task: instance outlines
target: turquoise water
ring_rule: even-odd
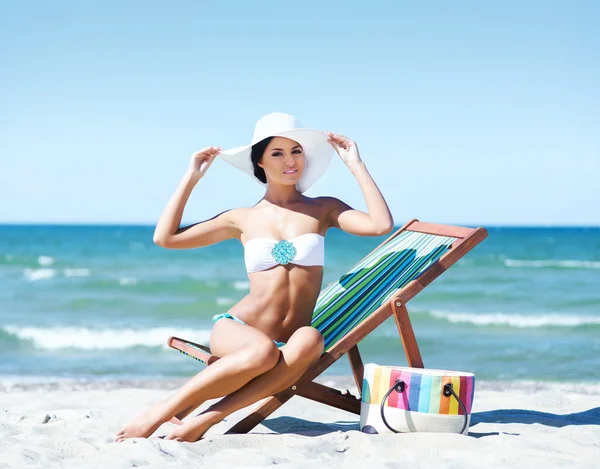
[[[189,376],[201,369],[201,364],[166,347],[166,339],[173,334],[202,342],[208,339],[213,314],[226,311],[249,291],[241,244],[234,240],[197,250],[175,251],[163,249],[152,244],[153,226],[34,226],[0,225],[0,376],[116,378]],[[600,228],[488,228],[489,237],[408,304],[425,366],[474,372],[479,379],[586,380],[600,381]],[[324,284],[334,281],[385,238],[357,238],[334,229],[326,235],[326,259]],[[406,362],[394,321],[390,319],[360,344],[364,362],[404,366]],[[328,370],[328,374],[346,374],[350,371],[345,357]]]

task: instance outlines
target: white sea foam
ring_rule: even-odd
[[[249,282],[247,281],[235,281],[233,285],[235,289],[240,290],[248,290],[249,288]]]
[[[525,260],[505,259],[503,264],[507,267],[518,268],[561,268],[596,269],[600,269],[600,261],[578,260]]]
[[[63,272],[65,277],[86,277],[90,275],[90,269],[86,268],[65,268]]]
[[[132,278],[124,277],[125,278],[120,278],[119,281],[120,285],[124,286],[129,285],[134,285],[138,283],[138,281],[136,278]]]
[[[38,280],[54,278],[60,273],[65,277],[88,277],[92,271],[88,268],[66,268],[62,270],[52,269],[54,268],[43,267],[45,268],[25,268],[23,272],[27,280],[32,281],[38,281]]]
[[[234,300],[230,298],[226,297],[217,297],[216,300],[216,304],[220,306],[224,306],[233,304],[234,302]]]
[[[44,279],[48,279],[56,276],[57,272],[55,269],[47,268],[39,268],[35,269],[31,268],[24,268],[24,276],[30,281],[36,281]]]
[[[576,315],[552,313],[553,314],[517,314],[495,313],[472,313],[450,312],[434,310],[430,314],[434,317],[441,319],[447,320],[453,323],[466,323],[481,326],[507,326],[521,328],[556,327],[575,327],[585,325],[600,325],[600,316],[592,316]]]
[[[41,256],[38,257],[38,261],[39,265],[44,266],[48,266],[52,265],[55,261],[54,257],[41,255]]]
[[[164,327],[145,329],[122,328],[116,329],[95,329],[79,327],[51,327],[45,328],[33,327],[4,326],[3,331],[16,336],[22,340],[31,340],[37,349],[54,350],[68,348],[73,348],[87,350],[98,350],[125,349],[137,346],[156,347],[168,348],[166,341],[171,336],[179,336],[198,343],[207,343],[210,336],[210,330],[168,328]]]

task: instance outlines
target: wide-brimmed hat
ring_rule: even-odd
[[[253,145],[268,137],[273,137],[277,136],[289,138],[297,142],[302,146],[306,160],[302,176],[296,185],[298,192],[304,192],[322,176],[330,162],[333,152],[333,148],[328,142],[328,137],[325,132],[314,129],[303,128],[297,118],[288,114],[276,112],[262,117],[257,121],[252,139],[251,144],[221,151],[218,156],[228,163],[248,174],[256,181],[265,186],[254,174],[253,166],[251,160],[251,150]]]

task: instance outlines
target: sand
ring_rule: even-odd
[[[505,467],[516,468],[598,468],[600,456],[600,383],[477,382],[469,435],[427,433],[368,435],[358,431],[358,417],[296,396],[248,435],[223,435],[223,431],[249,411],[240,411],[210,430],[203,439],[195,444],[161,440],[158,436],[167,434],[172,424],[164,424],[150,439],[134,439],[118,444],[113,443],[114,434],[123,424],[153,403],[169,395],[182,381],[68,381],[42,382],[0,379],[0,468],[42,467],[47,468],[99,468],[164,467],[257,468],[267,467],[290,468],[324,467],[331,468],[430,468],[434,467],[457,468]],[[350,377],[322,378],[323,383],[354,391]]]

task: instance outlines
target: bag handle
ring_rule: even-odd
[[[404,381],[398,378],[394,384],[386,393],[382,399],[380,406],[380,410],[382,421],[387,428],[394,433],[401,433],[389,425],[384,414],[385,403],[392,391],[396,391],[398,393],[404,392],[406,386]],[[454,391],[452,383],[448,383],[444,385],[443,395],[447,397],[453,395],[458,401],[464,412],[464,421],[462,429],[459,433],[462,434],[467,425],[468,419],[467,411],[465,406],[459,397]]]

